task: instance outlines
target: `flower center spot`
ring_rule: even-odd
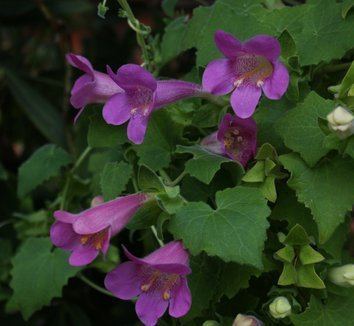
[[[80,243],[83,245],[91,246],[97,250],[101,250],[103,248],[103,244],[105,240],[107,234],[108,228],[105,229],[96,233],[83,235],[80,238]]]
[[[250,55],[239,56],[235,61],[235,68],[237,77],[234,83],[234,85],[236,88],[240,86],[245,83],[253,85],[260,87],[264,84],[264,80],[270,76],[273,72],[273,65],[269,61],[269,60],[262,56]]]

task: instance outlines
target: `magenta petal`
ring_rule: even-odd
[[[232,94],[231,99],[231,104],[234,111],[237,116],[244,119],[249,118],[253,114],[258,103],[261,95],[261,88],[251,85],[241,85],[240,87],[236,88]]]
[[[72,89],[71,93],[70,102],[73,107],[77,109],[79,109],[85,106],[91,102],[91,98],[93,94],[95,85],[95,81],[89,75],[85,74],[77,79]]]
[[[118,93],[110,98],[106,103],[103,108],[102,114],[105,121],[109,124],[116,125],[120,125],[128,121],[131,116],[132,107],[129,100],[128,96],[124,93]]]
[[[104,255],[106,254],[109,248],[111,236],[112,234],[112,229],[110,228],[109,227],[106,233],[105,234],[105,238],[104,236],[102,244],[102,248],[101,250]]]
[[[281,48],[279,43],[277,39],[271,36],[267,35],[258,35],[245,42],[243,46],[244,50],[248,53],[263,56],[269,60],[273,62],[280,56]]]
[[[226,58],[225,58],[212,61],[208,64],[203,74],[202,82],[203,86],[203,90],[211,93],[215,95],[224,95],[230,92],[234,89],[234,83],[236,76],[233,66],[232,61]]]
[[[136,312],[139,318],[144,324],[146,326],[155,326],[159,318],[164,314],[167,309],[168,305],[168,300],[164,300],[161,292],[157,290],[150,291],[141,293],[136,303]]]
[[[140,266],[133,262],[126,262],[121,264],[106,275],[104,283],[106,288],[116,296],[117,298],[125,300],[129,300],[135,297],[141,293],[141,289],[140,288],[142,281],[139,276],[139,272]]]
[[[69,261],[70,265],[75,266],[82,266],[86,265],[90,263],[96,258],[99,253],[99,251],[89,246],[78,246],[80,247],[75,248],[69,258]]]
[[[130,120],[128,124],[127,132],[128,138],[131,141],[136,144],[140,144],[143,142],[147,128],[149,117],[138,113],[134,115],[133,115]]]
[[[110,76],[120,87],[126,91],[134,90],[140,87],[146,88],[152,91],[156,91],[157,84],[155,79],[152,74],[145,69],[138,65],[134,64],[128,64],[121,66],[118,70],[116,74],[111,71],[109,67],[107,69]]]
[[[224,154],[223,147],[220,141],[217,137],[217,132],[215,132],[207,136],[201,141],[200,145],[210,152],[217,154]]]
[[[78,218],[78,214],[73,214],[66,211],[60,210],[58,210],[54,212],[54,215],[55,219],[61,222],[66,223],[72,223]]]
[[[191,271],[189,267],[189,256],[188,251],[184,249],[183,245],[181,241],[173,241],[156,250],[149,255],[143,258],[138,258],[133,255],[123,246],[126,255],[130,260],[135,262],[139,264],[147,264],[164,272],[169,273],[173,273],[182,275],[189,274]]]
[[[215,32],[214,38],[216,45],[221,52],[228,58],[233,59],[239,55],[242,54],[242,43],[231,34],[223,31],[224,30],[219,30]]]
[[[79,237],[74,231],[71,224],[59,222],[57,221],[51,226],[50,233],[50,238],[52,243],[56,246],[61,248],[65,250],[71,250],[80,245]]]
[[[161,81],[157,81],[157,87],[155,97],[155,102],[154,109],[159,108],[179,100],[190,97],[198,95],[201,91],[200,85],[193,83],[184,81],[176,80],[163,80]]]
[[[82,56],[73,54],[74,53],[69,53],[67,54],[66,55],[66,59],[69,63],[71,65],[81,70],[90,75],[93,75],[93,68],[89,60]]]
[[[177,318],[179,318],[187,314],[191,306],[192,299],[190,289],[189,289],[187,281],[185,277],[181,277],[180,279],[180,283],[174,288],[173,288],[171,292],[171,296],[169,306],[169,312],[170,316]]]
[[[136,194],[120,197],[84,211],[77,215],[77,218],[73,224],[74,231],[79,234],[91,234],[96,233],[108,227],[112,227],[112,235],[117,234],[127,224],[138,209],[148,197],[144,194],[140,193]]]
[[[289,83],[289,74],[287,69],[282,63],[278,62],[276,62],[274,66],[274,70],[272,75],[267,79],[264,81],[264,85],[262,87],[264,93],[269,99],[273,99],[276,100],[281,98],[286,91],[288,87]]]

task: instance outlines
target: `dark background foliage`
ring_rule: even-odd
[[[7,182],[0,181],[0,238],[10,239],[12,251],[17,247],[18,241],[11,222],[15,213],[25,213],[42,206],[44,202],[51,199],[52,193],[35,192],[32,201],[18,201],[16,193],[16,174],[19,166],[38,148],[49,141],[58,140],[67,150],[78,151],[87,133],[78,126],[73,127],[72,122],[75,113],[68,100],[72,84],[79,73],[67,64],[64,56],[68,51],[88,57],[96,69],[104,71],[107,63],[114,69],[125,63],[141,63],[141,54],[135,38],[135,32],[130,29],[125,19],[118,17],[119,4],[111,0],[105,20],[97,16],[97,0],[0,0],[0,149],[1,163],[9,175]],[[0,301],[0,325],[7,325],[110,325],[133,325],[136,321],[134,306],[129,302],[120,301],[100,294],[77,279],[71,279],[64,291],[63,299],[55,299],[50,308],[45,308],[33,315],[28,322],[24,322],[19,313],[4,314],[5,301]],[[169,19],[163,11],[159,0],[137,0],[129,2],[137,18],[143,23],[151,27],[154,35],[159,35]],[[188,52],[162,68],[161,74],[177,77],[190,69],[193,63],[193,52]],[[183,0],[178,3],[177,10],[189,13],[198,5],[197,1]],[[0,274],[6,270],[10,262],[6,260],[4,242],[0,242]],[[0,288],[0,300],[8,294],[9,290],[5,282]],[[97,273],[89,276],[102,282],[102,274]],[[9,281],[7,275],[0,275],[0,283]]]

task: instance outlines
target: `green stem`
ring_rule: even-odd
[[[186,171],[183,171],[177,178],[172,181],[165,182],[166,185],[172,187],[176,186],[184,177],[185,176],[188,174]]]
[[[72,177],[74,173],[80,166],[86,158],[90,152],[91,152],[92,148],[88,146],[82,153],[75,163],[71,170],[69,172],[67,176],[63,192],[62,198],[60,204],[60,209],[62,210],[66,208],[66,205],[67,195],[70,185]]]
[[[83,274],[79,273],[78,276],[79,280],[80,278],[81,280],[92,288],[101,293],[109,296],[114,297],[114,295],[110,292],[98,285],[93,282],[84,276]]]
[[[165,178],[165,184],[172,182],[172,181],[167,173],[162,169],[161,170],[160,168],[159,173],[163,178],[164,180]]]
[[[156,227],[152,225],[150,228],[151,228],[151,230],[160,246],[163,247],[164,245],[163,241],[160,239],[159,239],[156,228],[154,228]]]
[[[136,18],[133,13],[127,1],[125,0],[117,0],[120,5],[126,13],[129,25],[136,33],[137,42],[140,47],[142,51],[142,55],[144,63],[150,68],[149,65],[150,64],[149,55],[146,42],[145,41],[145,36],[148,35],[148,32],[141,29],[142,26],[140,22]]]
[[[223,107],[229,104],[225,101],[223,99],[213,95],[213,94],[208,93],[204,92],[206,93],[202,93],[198,96],[200,97],[207,100],[212,103],[218,106]]]

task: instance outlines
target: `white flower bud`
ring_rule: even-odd
[[[104,201],[104,200],[102,196],[96,196],[92,199],[91,203],[91,207],[95,207],[105,202]]]
[[[348,137],[352,135],[354,132],[354,116],[352,113],[340,106],[339,106],[329,114],[327,115],[328,125],[330,129],[336,132],[339,137],[343,139]]]
[[[250,315],[237,314],[236,319],[235,319],[232,326],[263,326],[263,322],[262,322],[255,317]]]
[[[335,284],[342,287],[349,287],[354,286],[354,264],[348,264],[343,266],[330,269],[329,272],[328,276],[330,281]]]
[[[269,311],[272,316],[276,319],[279,319],[284,318],[290,315],[292,311],[292,308],[287,298],[282,296],[275,298],[271,304],[269,306]]]
[[[221,325],[216,321],[212,320],[208,320],[206,321],[201,325],[204,326],[217,326]]]

